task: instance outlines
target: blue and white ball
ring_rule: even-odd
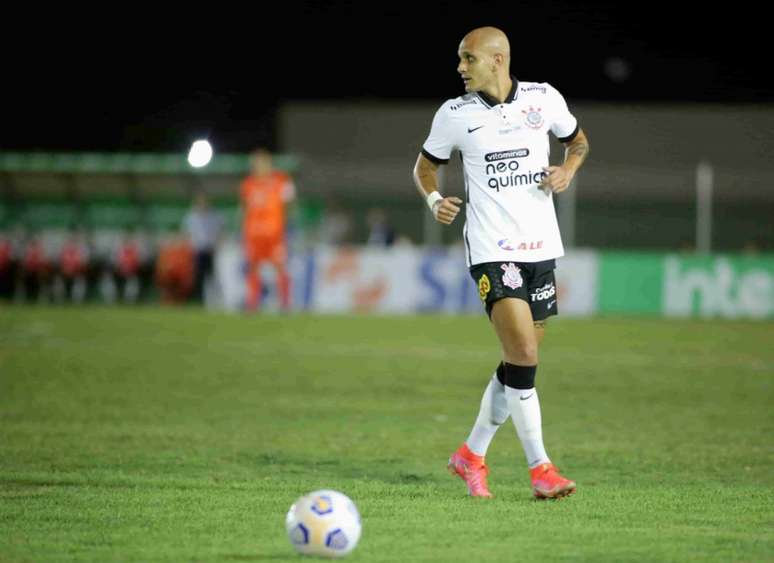
[[[359,512],[351,499],[342,493],[334,490],[317,490],[301,497],[290,507],[286,517],[286,528],[290,542],[299,553],[332,558],[342,557],[350,553],[356,546],[360,538],[362,527]]]

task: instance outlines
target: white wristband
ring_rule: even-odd
[[[435,203],[445,198],[437,191],[433,191],[432,193],[427,196],[426,201],[432,213]]]

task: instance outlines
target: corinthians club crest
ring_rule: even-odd
[[[537,109],[530,105],[528,110],[522,110],[522,113],[525,114],[525,124],[529,127],[535,129],[539,129],[544,124],[544,119],[541,113],[542,109],[538,107]]]
[[[501,268],[504,272],[502,279],[504,285],[513,289],[517,289],[523,285],[523,280],[519,268],[512,263],[502,264]]]

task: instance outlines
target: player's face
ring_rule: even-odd
[[[267,151],[259,150],[254,154],[252,164],[252,173],[259,176],[261,175],[268,174],[272,169],[272,163],[271,154]]]
[[[459,62],[457,70],[463,80],[466,92],[480,91],[486,88],[494,76],[491,64],[488,64],[488,57],[482,52],[469,45],[463,40],[458,50]]]

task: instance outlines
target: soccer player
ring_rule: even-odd
[[[286,207],[295,197],[295,187],[289,175],[282,171],[273,169],[271,154],[267,150],[258,149],[253,156],[251,175],[244,179],[241,185],[241,202],[243,217],[242,225],[244,248],[248,266],[247,279],[247,296],[246,309],[252,311],[259,307],[261,299],[261,287],[260,268],[262,263],[269,262],[276,270],[279,297],[281,308],[286,311],[290,308],[290,280],[287,268],[287,247],[285,237],[285,227]]]
[[[463,230],[467,263],[502,349],[502,358],[484,392],[478,416],[468,438],[450,457],[448,469],[466,482],[470,496],[491,497],[487,482],[485,455],[498,427],[511,417],[526,455],[534,494],[538,498],[559,498],[575,492],[576,483],[562,476],[552,463],[543,445],[540,406],[534,384],[538,362],[538,347],[544,336],[546,318],[557,313],[554,261],[564,253],[553,203],[553,194],[565,191],[590,150],[587,139],[560,93],[551,84],[519,81],[510,74],[510,47],[506,35],[498,28],[484,27],[469,32],[460,42],[458,70],[467,94],[445,102],[435,114],[429,135],[412,171],[415,183],[437,221],[449,226],[465,203],[466,219]],[[460,151],[465,179],[465,201],[439,194],[438,166],[448,162],[453,149]],[[562,165],[549,166],[549,131],[567,147]]]

